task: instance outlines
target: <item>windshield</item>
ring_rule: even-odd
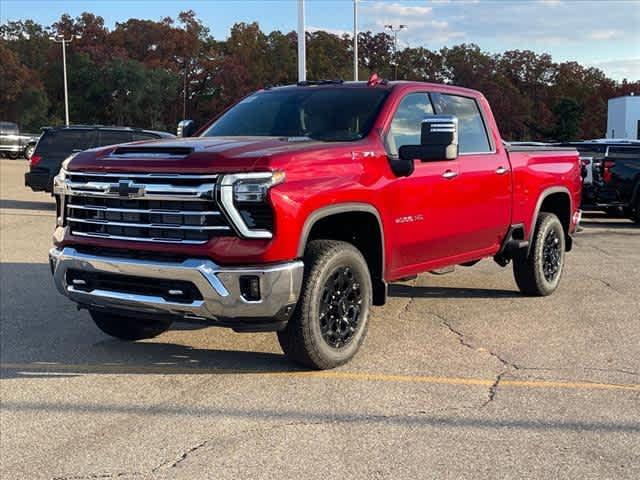
[[[325,141],[349,141],[361,139],[368,133],[388,92],[382,89],[370,88],[335,88],[302,87],[289,89],[258,92],[244,99],[224,114],[204,132],[202,136],[258,136],[303,137]]]

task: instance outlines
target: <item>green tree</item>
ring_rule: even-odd
[[[582,118],[583,110],[579,102],[572,98],[562,98],[552,109],[556,117],[556,125],[553,131],[553,136],[560,141],[568,141],[580,139],[580,125]]]

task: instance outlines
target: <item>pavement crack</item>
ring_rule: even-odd
[[[52,477],[52,480],[90,480],[109,479],[120,478],[126,476],[130,477],[134,476],[138,476],[143,475],[139,472],[119,472],[111,473],[105,472],[103,473],[96,473],[76,475],[65,475]]]
[[[496,399],[500,382],[504,376],[513,370],[520,370],[520,366],[514,362],[510,361],[506,359],[496,352],[490,349],[477,347],[467,340],[463,332],[453,327],[449,320],[442,316],[431,312],[435,316],[440,319],[443,326],[456,336],[461,345],[472,350],[484,352],[498,361],[502,366],[502,371],[496,375],[495,380],[489,388],[487,399],[479,408],[483,408]]]
[[[515,370],[519,370],[521,367],[517,364],[504,358],[499,354],[489,349],[477,347],[468,341],[467,341],[463,332],[454,328],[448,320],[440,315],[431,313],[441,320],[442,325],[445,327],[458,338],[459,343],[464,346],[475,351],[482,351],[495,358],[506,368]]]
[[[493,384],[489,388],[487,400],[479,408],[483,408],[496,399],[500,382],[501,382],[503,376],[508,373],[508,369],[505,369],[497,375]]]

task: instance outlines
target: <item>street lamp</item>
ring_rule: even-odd
[[[394,39],[394,63],[395,65],[394,80],[397,80],[398,61],[397,52],[397,34],[401,31],[405,30],[409,27],[407,25],[403,24],[396,26],[389,24],[384,26],[385,29],[390,31],[393,35]]]
[[[61,44],[62,48],[63,66],[64,91],[65,107],[65,125],[69,127],[69,117],[68,94],[67,79],[66,56],[66,44],[72,42],[74,38],[77,39],[81,38],[81,35],[71,35],[68,39],[62,34],[58,34],[58,35],[50,37],[50,40]]]

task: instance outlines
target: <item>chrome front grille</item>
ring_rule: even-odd
[[[67,172],[63,188],[66,216],[65,220],[73,234],[78,236],[149,242],[195,244],[206,243],[211,237],[232,234],[232,230],[220,210],[215,197],[217,175],[139,174]]]

